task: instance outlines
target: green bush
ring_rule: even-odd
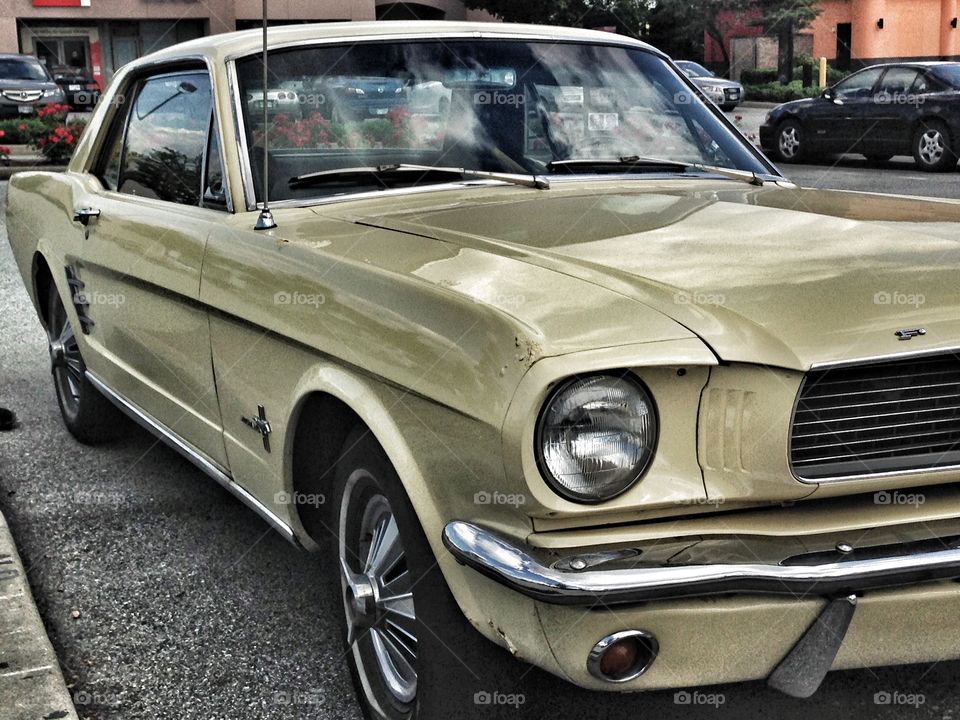
[[[16,118],[0,121],[0,131],[4,131],[2,137],[4,143],[15,144],[28,144],[33,138],[42,134],[47,130],[47,125],[42,119],[35,117],[30,117],[22,119]]]
[[[804,88],[801,81],[794,81],[784,86],[775,81],[769,83],[754,85],[744,85],[746,98],[752,101],[781,103],[809,97],[816,97],[822,91],[817,87]]]
[[[746,69],[741,72],[740,81],[743,85],[763,85],[778,81],[778,73],[777,69],[765,68],[760,68],[756,69]]]

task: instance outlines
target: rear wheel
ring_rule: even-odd
[[[913,154],[918,167],[921,171],[934,172],[941,172],[951,169],[957,165],[957,156],[953,150],[949,132],[945,124],[939,121],[923,121],[914,134],[913,145]]]
[[[775,156],[781,161],[790,163],[802,160],[807,153],[805,133],[802,126],[796,120],[787,120],[778,127],[775,138]]]
[[[86,444],[97,444],[116,438],[124,424],[124,418],[112,403],[95,388],[86,377],[86,370],[74,329],[54,283],[51,282],[48,303],[49,314],[48,341],[52,372],[59,406],[64,423],[71,434],[79,441]]]
[[[338,558],[331,585],[339,591],[338,603],[342,609],[345,651],[357,696],[367,719],[396,720],[443,718],[491,718],[497,709],[475,702],[475,693],[503,690],[526,668],[482,636],[466,621],[450,592],[399,479],[379,444],[366,428],[358,428],[347,437],[337,468],[328,527],[337,534],[328,538],[329,556]]]

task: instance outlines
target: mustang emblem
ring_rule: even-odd
[[[900,341],[910,340],[915,337],[925,335],[927,331],[925,328],[915,328],[911,329],[904,329],[896,331],[895,334]]]

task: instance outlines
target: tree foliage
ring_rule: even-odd
[[[485,10],[507,22],[533,23],[587,28],[614,27],[618,32],[635,37],[640,36],[655,0],[465,0],[467,8]]]
[[[755,3],[751,0],[658,0],[651,17],[650,41],[675,57],[695,58],[703,56],[704,33],[716,42],[721,49],[725,64],[729,66],[729,58],[724,40],[728,32],[736,25],[743,22],[747,13]]]

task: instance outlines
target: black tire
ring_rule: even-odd
[[[735,103],[727,103],[720,105],[721,109],[725,112],[729,112],[735,110],[738,104]]]
[[[945,123],[937,120],[922,121],[914,133],[912,146],[914,158],[918,168],[922,171],[929,172],[944,172],[952,169],[957,166],[958,158],[954,150],[953,140]]]
[[[327,532],[327,557],[346,561],[358,584],[351,587],[340,568],[329,567],[329,585],[336,594],[343,632],[343,645],[357,697],[367,720],[433,720],[437,718],[496,718],[499,710],[516,715],[516,707],[498,708],[474,701],[478,692],[508,693],[527,668],[505,651],[487,640],[467,622],[451,594],[400,481],[380,445],[366,428],[358,428],[348,436],[336,468],[334,489],[327,503],[329,529],[337,533]],[[388,526],[392,517],[402,545],[402,559],[391,566],[388,583],[378,582],[377,601],[352,603],[351,598],[366,594],[353,592],[378,573],[370,559],[379,556],[363,543],[373,544],[389,533],[363,534],[374,518],[377,528]],[[392,692],[376,653],[376,642],[389,643],[415,667],[415,695],[408,701]],[[416,637],[413,641],[386,622],[399,614],[379,607],[380,600],[409,585],[416,620],[398,619]],[[348,631],[351,616],[363,618],[361,630]]]
[[[776,159],[782,162],[789,163],[800,162],[808,156],[807,140],[803,126],[797,120],[786,120],[777,127],[774,139],[773,153]]]
[[[116,439],[128,426],[124,417],[111,402],[92,385],[85,375],[86,368],[74,335],[72,326],[55,284],[51,282],[48,303],[49,318],[48,339],[54,383],[62,418],[69,432],[81,443],[93,445]]]

